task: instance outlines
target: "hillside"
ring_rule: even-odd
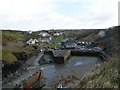
[[[92,69],[90,73],[89,73],[81,79],[80,83],[75,86],[75,88],[80,88],[78,89],[85,88],[119,88],[120,86],[120,76],[119,72],[120,66],[120,62],[119,57],[120,59],[119,52],[119,36],[118,36],[120,32],[119,31],[120,27],[118,26],[119,27],[114,27],[110,28],[105,31],[106,33],[106,35],[105,36],[100,38],[101,37],[94,38],[94,40],[99,42],[101,46],[102,45],[105,49],[105,51],[109,56],[110,54],[110,56],[107,61],[102,64],[98,65],[96,65],[96,67]],[[89,37],[85,37],[85,39],[92,39],[89,36],[91,35],[87,36]],[[92,34],[93,37],[97,35],[96,34]]]
[[[18,31],[6,30],[7,31],[2,31],[2,59],[4,63],[8,64],[12,64],[19,61],[23,60],[27,60],[30,56],[31,55],[35,53],[36,51],[32,45],[30,46],[25,46],[25,43],[29,37],[27,33],[27,32]],[[18,57],[20,53],[21,54],[23,55],[20,57]],[[16,54],[17,52],[17,56]]]
[[[120,34],[119,30],[120,26],[115,26],[117,27],[113,27],[106,29],[90,29],[84,30],[86,29],[80,30],[75,30],[77,31],[71,30],[67,30],[63,31],[64,34],[60,36],[54,36],[55,32],[61,32],[56,30],[57,31],[51,30],[53,31],[47,31],[50,36],[52,39],[51,41],[47,42],[38,41],[40,43],[27,45],[26,42],[32,38],[43,40],[49,37],[43,37],[37,34],[41,33],[41,31],[37,31],[30,34],[28,32],[24,31],[3,30],[0,38],[2,38],[2,45],[0,48],[2,52],[2,57],[0,60],[2,60],[4,65],[4,67],[2,68],[4,75],[4,77],[10,73],[8,73],[9,71],[13,72],[15,68],[16,69],[20,67],[19,66],[25,63],[30,57],[35,56],[40,50],[41,45],[44,49],[48,49],[57,47],[58,48],[62,46],[58,43],[61,43],[61,41],[67,38],[76,41],[74,42],[84,41],[97,42],[99,43],[99,47],[103,48],[104,51],[108,57],[107,61],[101,64],[96,65],[96,67],[91,70],[91,72],[84,76],[80,81],[75,83],[75,85],[71,85],[75,88],[80,88],[78,89],[85,88],[118,88],[120,85],[119,86],[120,77],[119,73],[120,63],[118,51],[119,51],[119,34]]]
[[[103,63],[105,64],[98,65],[87,75],[84,77],[76,87],[79,88],[118,88],[120,83],[120,76],[118,70],[120,67],[120,60],[119,62],[118,57],[117,55],[115,56],[109,60],[110,61]]]

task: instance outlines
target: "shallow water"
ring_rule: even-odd
[[[45,78],[46,78],[45,82],[48,86],[52,84],[53,82],[57,81],[60,76],[66,77],[71,75],[75,75],[76,73],[76,76],[81,77],[87,72],[90,70],[91,70],[91,69],[94,65],[103,62],[97,57],[87,57],[79,56],[81,57],[73,56],[75,57],[71,57],[67,63],[68,64],[54,64],[42,66],[44,71]]]
[[[48,64],[40,65],[39,66],[38,61],[40,58],[40,54],[39,56],[35,58],[34,62],[34,66],[27,68],[28,72],[27,72],[23,74],[19,77],[12,83],[8,83],[8,84],[4,86],[6,87],[12,87],[13,84],[22,80],[26,77],[35,72],[38,70],[40,70],[41,67],[43,67],[44,76],[46,85],[46,87],[50,87],[53,83],[55,83],[60,80],[61,76],[65,77],[75,75],[77,77],[82,78],[85,73],[89,72],[94,65],[102,62],[102,60],[97,57],[93,57],[81,56],[77,57],[79,56],[74,56],[70,58],[66,64]]]

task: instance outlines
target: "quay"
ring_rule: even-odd
[[[71,50],[71,55],[74,56],[97,56],[98,57],[99,56],[101,52],[99,51],[88,51],[76,50]]]
[[[67,63],[69,56],[70,58],[71,52],[70,50],[53,50],[52,53],[53,51],[54,61],[55,63],[64,64],[62,63]]]
[[[48,50],[43,53],[52,55],[54,63],[59,64],[63,64],[67,63],[67,62],[69,58],[69,57],[74,56],[91,56],[100,57],[103,61],[107,60],[107,57],[104,52],[101,48],[97,47],[98,48],[84,49],[85,48],[79,49],[69,49],[55,50]]]

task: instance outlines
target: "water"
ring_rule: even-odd
[[[89,63],[90,64],[96,64],[102,62],[98,59],[100,58],[94,57],[90,57],[84,56],[86,57],[81,56],[79,57],[75,56],[71,58],[70,59],[66,65],[69,67],[71,67],[81,65],[85,65]]]
[[[61,76],[65,77],[73,75],[77,75],[75,76],[81,78],[85,73],[90,71],[94,65],[103,62],[97,57],[85,57],[81,56],[79,57],[73,56],[75,57],[71,57],[67,63],[68,64],[56,64],[44,65],[42,66],[44,69],[43,68],[44,72],[45,77],[44,75],[45,79],[45,81],[48,87],[53,83],[57,81],[58,81],[58,80]]]
[[[27,69],[28,72],[27,72],[23,74],[12,83],[5,85],[5,87],[12,87],[13,83],[19,81],[33,73],[37,71],[38,69],[39,71],[42,66],[43,68],[44,75],[46,86],[46,87],[50,87],[53,84],[59,81],[62,75],[64,77],[75,75],[77,77],[82,78],[85,73],[89,72],[94,65],[102,62],[102,60],[101,60],[97,57],[93,57],[81,56],[77,57],[79,56],[74,56],[70,58],[66,64],[49,64],[39,65],[38,62],[39,58],[40,60],[41,55],[41,53],[38,57],[34,58],[33,57],[34,61],[34,62],[33,66],[32,66],[28,68]],[[33,64],[33,60],[32,59],[28,61],[27,63],[31,64],[32,62]]]

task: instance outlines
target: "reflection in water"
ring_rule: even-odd
[[[82,62],[75,62],[77,63],[73,66],[76,66],[82,64]]]
[[[83,65],[84,64],[85,65],[89,63],[90,64],[96,64],[101,62],[101,59],[100,61],[98,57],[84,57],[80,56],[82,57],[75,56],[71,58],[70,59],[66,65],[68,67],[72,67],[77,66],[82,64]]]

